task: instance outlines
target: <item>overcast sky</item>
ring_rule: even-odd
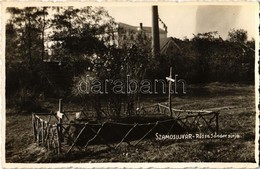
[[[257,26],[256,20],[258,15],[257,10],[258,12],[257,6],[252,4],[240,5],[219,6],[213,5],[209,6],[204,5],[200,6],[196,5],[159,5],[158,8],[159,16],[168,27],[168,36],[176,37],[183,39],[185,36],[192,39],[193,34],[206,32],[213,31],[217,31],[221,37],[225,39],[229,31],[234,28],[237,29],[244,29],[248,31],[249,39],[256,36]],[[132,25],[138,26],[141,21],[144,26],[151,26],[151,20],[152,22],[151,13],[151,6],[118,6],[116,7],[105,7],[108,11],[111,16],[114,17],[117,22],[123,22]],[[159,28],[163,28],[161,24]]]

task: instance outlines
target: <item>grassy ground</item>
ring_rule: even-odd
[[[130,147],[124,144],[118,150],[110,149],[104,146],[92,146],[85,152],[74,152],[69,155],[55,155],[51,152],[47,152],[44,148],[38,147],[33,143],[31,123],[31,115],[21,115],[12,113],[13,109],[7,109],[6,118],[6,162],[117,162],[115,161],[124,162],[210,162],[254,162],[254,148],[255,118],[255,107],[254,86],[244,85],[235,85],[214,83],[202,86],[189,86],[187,95],[173,98],[173,107],[184,109],[205,109],[228,106],[230,109],[221,110],[219,120],[220,134],[237,134],[242,137],[235,139],[180,140],[155,141],[155,138],[144,140],[136,147]],[[166,97],[156,97],[152,98],[147,98],[145,104],[168,101]],[[70,108],[73,105],[65,105]],[[56,103],[53,107],[57,107]]]

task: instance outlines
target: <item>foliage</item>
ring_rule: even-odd
[[[19,51],[19,52],[14,53],[18,55],[15,60],[19,59],[25,61],[31,67],[36,62],[42,59],[45,51],[44,46],[44,40],[45,32],[48,22],[45,17],[48,15],[47,8],[45,7],[26,7],[21,9],[12,7],[13,8],[7,8],[7,11],[11,14],[11,18],[8,20],[7,27],[7,35],[10,35],[10,41],[15,41]],[[8,62],[11,57],[8,52],[7,57]],[[39,55],[40,50],[42,57],[35,57]],[[12,44],[7,43],[8,46]]]
[[[240,29],[234,30],[236,29],[232,29],[228,34],[228,40],[232,42],[237,42],[244,43],[246,42],[248,37],[247,32],[246,30]]]
[[[254,50],[249,46],[242,44],[239,42],[228,40],[225,41],[220,38],[211,38],[212,36],[205,39],[203,38],[198,38],[196,35],[193,40],[196,46],[200,65],[199,74],[203,79],[200,79],[200,82],[211,82],[213,81],[230,82],[253,81],[254,73],[249,67],[254,68]],[[242,30],[234,31],[234,30],[230,33],[237,32],[247,32]]]
[[[207,32],[205,33],[199,33],[192,38],[190,41],[177,39],[175,37],[174,41],[180,46],[180,50],[172,50],[172,53],[166,56],[161,56],[159,60],[161,67],[160,71],[155,71],[162,77],[168,76],[169,72],[169,67],[173,67],[173,73],[184,79],[189,83],[205,83],[218,81],[221,82],[254,82],[254,62],[255,58],[254,45],[255,44],[254,40],[242,43],[236,41],[224,40],[219,36],[217,32]],[[240,32],[245,32],[247,31],[241,30],[237,30]],[[237,32],[236,30],[231,32]]]
[[[11,96],[15,93],[21,93],[20,90],[25,90],[38,93],[31,93],[36,96],[43,92],[54,93],[56,88],[60,87],[50,88],[54,85],[49,79],[50,70],[48,70],[47,62],[44,62],[44,58],[60,62],[59,66],[54,65],[51,76],[55,76],[55,72],[59,76],[61,76],[60,71],[62,64],[62,72],[71,72],[76,76],[86,70],[93,70],[99,59],[106,57],[109,47],[113,41],[115,24],[113,20],[103,8],[88,7],[77,9],[70,7],[28,7],[24,8],[8,8],[7,10],[11,15],[6,26],[6,50],[7,86],[7,97]],[[71,84],[72,76],[71,79],[65,79],[63,83]],[[64,92],[59,91],[58,97]],[[53,28],[47,31],[49,27]],[[69,87],[65,90],[69,91]],[[14,45],[16,47],[13,51]]]
[[[6,85],[7,97],[11,96],[16,93],[21,92],[18,90],[27,89],[32,89],[38,86],[40,76],[37,75],[37,69],[45,54],[45,31],[48,24],[45,18],[48,14],[45,7],[38,7],[40,8],[33,7],[17,8],[13,7],[11,8],[7,8],[7,10],[11,15],[10,19],[7,21],[6,30]]]
[[[134,106],[139,95],[139,92],[133,93],[127,93],[127,92],[119,94],[113,92],[113,84],[111,84],[117,80],[122,81],[125,85],[127,82],[127,77],[134,79],[139,82],[143,79],[147,68],[150,62],[150,48],[149,41],[145,40],[142,32],[135,35],[135,39],[131,39],[131,43],[129,43],[131,36],[127,36],[120,44],[121,47],[111,46],[108,48],[108,52],[105,52],[101,54],[97,53],[96,59],[94,61],[92,65],[93,70],[96,74],[94,76],[96,80],[103,82],[107,80],[112,81],[108,83],[107,88],[108,94],[102,97],[107,99],[107,106],[104,107],[109,107],[108,115],[115,117],[119,117],[122,112],[122,103],[126,103],[126,109],[127,113],[131,116],[134,110]],[[79,83],[79,81],[86,80],[85,78],[91,74],[90,72],[84,72],[80,77],[74,84],[76,87]],[[101,103],[100,96],[96,95],[91,98],[95,100],[95,104],[92,103],[92,105],[99,103],[99,105],[94,108],[99,112],[103,110],[98,110],[96,109],[100,108],[100,101]],[[89,94],[85,95],[81,93],[77,94],[83,98],[91,96]],[[124,86],[124,91],[127,91],[126,86]],[[90,76],[93,77],[93,75]]]
[[[96,61],[106,53],[111,42],[113,44],[115,29],[115,22],[103,8],[97,7],[89,7],[78,8],[70,7],[57,7],[56,12],[52,21],[52,25],[54,29],[51,36],[52,41],[54,42],[52,46],[53,52],[52,58],[68,62],[74,70],[76,74],[82,73],[86,68],[90,67],[94,60]]]
[[[169,67],[173,67],[174,73],[185,79],[189,83],[203,83],[216,81],[227,82],[254,81],[254,40],[248,41],[246,31],[241,29],[237,30],[230,30],[228,39],[224,40],[215,32],[198,33],[194,38],[182,40],[174,38],[175,43],[179,46],[177,50],[172,50],[170,54],[164,55],[154,58],[151,55],[151,39],[147,36],[143,30],[128,32],[123,29],[118,28],[117,24],[104,8],[87,6],[82,8],[66,7],[44,7],[6,8],[11,15],[6,25],[6,89],[8,98],[16,94],[23,93],[22,90],[31,92],[35,99],[42,94],[53,93],[57,93],[57,97],[63,96],[62,93],[70,93],[72,84],[76,86],[79,81],[73,81],[73,77],[79,77],[80,80],[90,72],[95,73],[94,77],[98,80],[104,81],[105,79],[109,79],[113,80],[120,79],[126,82],[128,76],[138,82],[145,78],[152,80],[156,78],[164,79],[169,73]],[[112,92],[105,97],[111,110],[110,114],[113,116],[120,116],[122,110],[121,103],[125,102],[127,105],[127,114],[132,115],[136,101],[140,98],[140,93],[129,93],[115,94]],[[54,79],[56,74],[69,77],[65,80],[60,80],[62,84],[53,85],[50,79],[46,65],[46,60],[55,61],[54,72]],[[85,102],[92,97],[94,102],[89,104],[94,105],[98,118],[100,117],[101,105],[102,100],[100,96],[93,96],[83,96]],[[112,85],[108,84],[108,90],[112,91]],[[72,93],[74,96],[78,96],[74,89]],[[67,87],[63,89],[59,85],[63,85]],[[121,40],[118,35],[124,35]]]

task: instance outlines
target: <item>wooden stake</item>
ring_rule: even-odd
[[[50,126],[48,122],[46,125],[46,131],[44,140],[44,144],[48,144],[49,137],[49,134]],[[48,146],[50,145],[46,145]],[[49,149],[49,148],[48,147],[48,149]]]
[[[68,154],[71,150],[75,145],[82,133],[85,129],[87,125],[86,123],[79,133],[71,146],[67,152]]]
[[[115,148],[116,150],[118,146],[119,148],[119,146],[126,138],[130,133],[137,125],[138,124],[134,124],[134,125],[127,133],[123,138],[117,145]]]
[[[171,134],[170,133],[172,129],[175,125],[175,124],[178,122],[174,120],[173,123],[167,133],[167,134]]]
[[[216,112],[216,134],[218,134],[219,128],[218,118],[219,114],[220,113]]]
[[[33,112],[32,117],[32,123],[33,131],[34,141],[35,143],[37,139],[36,132],[35,119],[35,115]]]
[[[95,136],[88,140],[88,141],[84,147],[84,149],[86,149],[89,143],[95,139],[98,135],[105,124],[104,122],[96,133]],[[90,129],[91,129],[91,128],[89,125]]]
[[[171,117],[173,117],[173,114],[171,104],[171,91],[172,83],[173,82],[169,81],[169,85],[168,89],[169,87],[168,91],[169,89],[168,100],[169,104],[168,102],[169,105],[170,113]],[[170,74],[169,78],[172,78],[172,67],[170,67]]]
[[[63,115],[61,115],[61,118],[59,115],[58,119],[59,117],[59,125],[60,129],[59,132],[61,133],[60,136],[60,140],[62,143],[64,139],[63,138],[62,133],[62,129]],[[61,114],[63,114],[63,108],[62,99],[59,99],[59,113]]]
[[[42,127],[41,125],[42,129],[41,135],[42,135],[41,139],[42,147],[44,144],[44,121],[41,122],[42,124],[41,123]]]
[[[59,130],[60,128],[59,124],[60,125],[59,123],[56,127],[57,132],[57,136],[58,148],[57,146],[58,150],[58,154],[62,153],[61,152],[61,142],[60,135],[61,135]]]
[[[50,114],[47,122],[50,123],[51,122],[51,118],[53,114],[53,112],[50,113]]]
[[[148,134],[152,132],[157,125],[158,125],[159,121],[157,121],[153,127],[142,137],[133,145],[135,146],[141,142]]]
[[[57,149],[56,148],[56,143],[55,145],[54,134],[55,136],[54,132],[54,128],[53,125],[50,131],[51,136],[50,139],[50,144],[51,148]]]
[[[59,99],[59,111],[58,109],[59,113],[63,113],[63,108],[62,99]],[[61,125],[62,121],[62,117],[59,117],[59,122]]]
[[[38,145],[41,143],[39,142],[40,140],[39,133],[40,135],[40,129],[39,122],[40,124],[38,117],[36,121],[37,123],[37,127],[36,125],[37,133],[37,141]]]
[[[160,115],[161,111],[159,104],[157,104],[157,110]]]

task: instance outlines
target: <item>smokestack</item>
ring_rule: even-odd
[[[159,55],[160,53],[160,48],[159,33],[158,17],[158,6],[152,6],[152,45],[153,55],[154,57]]]
[[[144,24],[140,23],[140,30],[143,30],[143,25]]]

